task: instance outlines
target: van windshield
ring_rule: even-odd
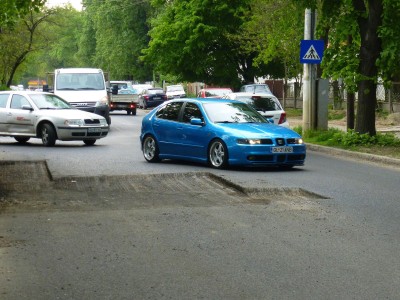
[[[105,88],[103,75],[100,73],[91,73],[87,74],[81,73],[61,73],[57,74],[56,83],[56,89],[59,90],[104,90]]]

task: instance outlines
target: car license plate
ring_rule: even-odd
[[[272,147],[272,152],[275,153],[293,153],[293,147]]]
[[[97,133],[101,132],[101,128],[88,128],[88,132],[91,133]]]
[[[160,100],[162,98],[158,97],[153,97],[153,100]]]

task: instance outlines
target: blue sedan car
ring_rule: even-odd
[[[304,165],[306,154],[306,147],[300,135],[290,129],[272,124],[249,105],[240,101],[224,99],[196,98],[198,99],[178,99],[165,102],[154,109],[143,118],[140,138],[144,158],[149,162],[155,162],[165,159],[171,159],[184,160],[209,164],[213,168],[224,168],[235,165],[248,166],[266,166],[271,165],[286,168]]]

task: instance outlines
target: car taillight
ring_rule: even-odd
[[[144,97],[145,100],[148,100],[149,98],[148,94],[147,96],[146,94]]]
[[[130,108],[135,108],[136,106],[136,104],[132,103],[131,105],[130,103]]]
[[[286,112],[283,112],[280,117],[278,124],[282,124],[282,123],[286,122]]]
[[[169,98],[165,95],[162,96],[163,100],[167,100]]]

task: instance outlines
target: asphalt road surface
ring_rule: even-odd
[[[144,111],[139,110],[137,116],[113,113],[110,135],[90,148],[79,142],[57,142],[55,148],[44,148],[38,140],[20,146],[11,138],[0,138],[0,299],[400,299],[400,199],[399,194],[400,170],[310,151],[305,165],[286,172],[272,168],[252,169],[240,168],[218,171],[202,165],[170,161],[157,164],[146,163],[141,153],[139,143],[140,121]]]

